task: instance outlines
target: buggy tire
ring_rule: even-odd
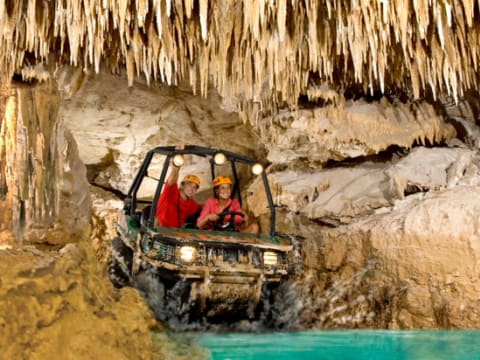
[[[114,287],[119,288],[130,285],[131,283],[131,273],[133,254],[132,250],[126,246],[120,237],[115,237],[111,243],[111,255],[110,259],[108,263],[108,272],[109,278]]]

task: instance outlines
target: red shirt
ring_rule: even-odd
[[[205,204],[203,206],[202,211],[197,221],[197,226],[199,226],[199,222],[204,218],[210,214],[215,213],[213,214],[218,214],[221,212],[219,206],[219,202],[217,198],[213,197],[206,200]],[[238,212],[242,212],[241,206],[236,198],[230,199],[226,202],[225,208],[231,204],[228,211]],[[204,229],[210,230],[214,228],[214,225],[212,221],[208,221],[203,228]],[[235,224],[240,225],[243,221],[243,217],[236,215],[234,220]],[[224,216],[223,224],[229,223],[231,215]]]
[[[200,206],[194,199],[183,199],[180,194],[177,184],[170,185],[166,182],[157,205],[156,216],[162,226],[169,227],[180,227],[184,224],[186,219],[200,210]]]

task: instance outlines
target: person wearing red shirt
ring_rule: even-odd
[[[168,227],[181,227],[185,222],[187,218],[200,212],[201,207],[193,198],[200,185],[200,181],[198,177],[190,174],[185,176],[182,181],[179,188],[177,184],[179,173],[179,168],[174,165],[165,184],[157,205],[156,214],[157,225]]]
[[[215,196],[207,199],[197,220],[197,227],[201,229],[214,230],[214,224],[219,218],[220,213],[225,210],[233,212],[242,212],[240,204],[236,198],[231,198],[231,194],[232,180],[226,176],[217,176],[213,182]],[[244,217],[237,215],[226,215],[223,220],[224,223],[228,223],[231,216],[234,216],[234,222],[236,230],[246,232],[255,233],[259,233],[259,227],[257,223],[254,223],[247,225],[248,220],[246,214]]]

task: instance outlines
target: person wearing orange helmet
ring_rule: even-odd
[[[197,220],[197,227],[201,229],[206,229],[211,230],[215,229],[215,223],[220,220],[227,225],[232,220],[231,217],[234,216],[233,223],[236,230],[253,233],[258,233],[259,229],[258,224],[254,223],[247,225],[248,220],[246,215],[243,216],[231,214],[225,215],[221,220],[222,212],[226,213],[230,212],[235,213],[243,213],[239,201],[235,198],[231,197],[233,183],[230,177],[219,175],[213,181],[214,193],[214,197],[207,199]]]
[[[200,181],[197,176],[190,174],[184,176],[178,188],[177,182],[179,175],[179,168],[172,163],[172,168],[169,176],[165,184],[157,205],[156,214],[157,225],[168,227],[181,227],[185,222],[187,218],[200,212],[201,207],[193,198],[197,191],[200,185]],[[180,149],[181,147],[176,147]]]

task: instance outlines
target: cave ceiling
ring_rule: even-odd
[[[445,96],[457,99],[470,90],[477,91],[479,82],[480,0],[354,0],[226,0],[218,1],[196,0],[161,0],[45,1],[7,0],[0,2],[0,68],[5,82],[16,76],[27,78],[30,70],[42,66],[50,71],[60,65],[71,65],[98,72],[105,68],[113,72],[126,74],[130,87],[137,78],[150,83],[157,82],[174,85],[187,80],[195,93],[205,96],[211,86],[222,96],[238,99],[239,111],[251,104],[296,107],[302,97],[315,102],[327,88],[342,91],[354,89],[361,94],[400,94],[410,99]]]

